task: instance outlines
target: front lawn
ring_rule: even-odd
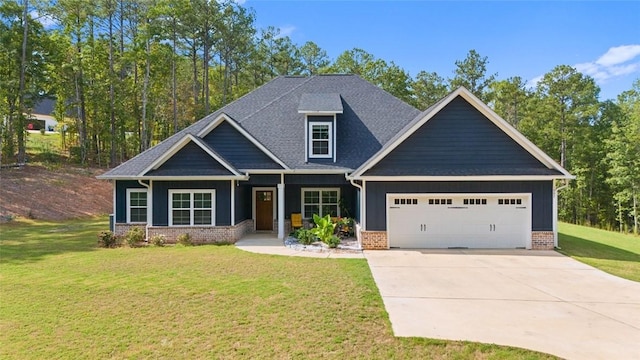
[[[588,227],[564,223],[559,223],[559,252],[572,257],[580,261],[617,276],[640,282],[640,237]]]
[[[394,337],[382,302],[365,260],[295,258],[247,253],[230,246],[99,249],[95,247],[97,233],[108,226],[105,218],[60,223],[26,222],[0,225],[0,359],[25,359],[62,358],[66,359],[141,358],[264,358],[459,359],[542,359],[553,357],[526,350],[475,343]]]

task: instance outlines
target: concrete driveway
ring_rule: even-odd
[[[510,250],[427,250],[421,251],[392,250],[388,251],[364,251],[390,318],[395,336],[475,341],[520,347],[539,351],[570,359],[640,359],[640,284],[613,276],[552,251]]]

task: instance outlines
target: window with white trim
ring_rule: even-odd
[[[309,158],[333,158],[333,123],[329,122],[318,122],[310,121],[308,125],[309,153]]]
[[[339,206],[340,190],[339,188],[302,188],[302,210],[303,218],[313,218],[313,214],[317,214],[320,216],[324,216],[328,214],[333,217],[340,216]]]
[[[126,195],[127,199],[126,201],[127,207],[127,223],[147,223],[147,214],[148,210],[147,199],[147,189],[134,188],[132,189],[127,189]]]
[[[169,190],[169,226],[176,226],[213,225],[215,225],[215,190]]]

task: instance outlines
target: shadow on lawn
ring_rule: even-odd
[[[559,234],[559,239],[560,253],[570,256],[589,258],[608,260],[625,261],[640,262],[640,254],[635,253],[630,251],[578,237],[563,234]]]
[[[101,231],[108,229],[108,224],[102,219],[85,219],[59,223],[25,223],[5,224],[0,227],[0,264],[17,264],[38,261],[48,256],[72,252],[85,252],[97,250],[97,234]]]

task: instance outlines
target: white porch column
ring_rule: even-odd
[[[281,183],[277,185],[278,201],[277,205],[278,209],[278,239],[284,239],[285,234],[284,227],[285,207],[284,202],[285,198],[284,193],[285,189],[284,180],[284,176],[282,176]]]
[[[556,187],[555,181],[553,181],[553,189],[552,208],[553,218],[552,227],[554,239],[554,247],[558,248],[558,194],[559,188]]]
[[[236,182],[235,180],[231,180],[230,184],[231,188],[231,204],[230,209],[231,207],[231,226],[235,226],[235,194]]]

